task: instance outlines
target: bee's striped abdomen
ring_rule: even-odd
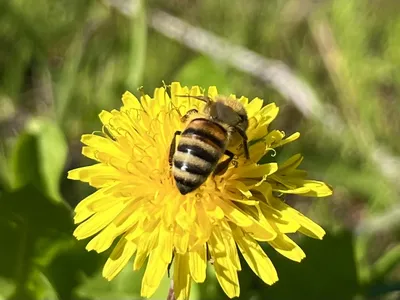
[[[216,123],[207,119],[196,119],[191,121],[187,127],[182,133],[179,143],[173,158],[173,174],[179,191],[184,195],[194,190],[204,183],[208,177],[215,168],[218,162],[225,150],[227,138],[227,132],[223,127]]]

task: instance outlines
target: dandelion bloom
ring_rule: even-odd
[[[68,178],[87,182],[98,190],[79,203],[75,209],[75,223],[80,223],[73,234],[78,240],[94,236],[85,248],[101,253],[110,248],[115,239],[119,239],[103,269],[103,276],[109,280],[113,279],[133,257],[133,269],[138,270],[147,259],[147,266],[142,280],[141,295],[148,298],[154,293],[172,260],[175,297],[188,300],[192,281],[200,283],[205,280],[208,260],[212,259],[217,279],[225,293],[231,298],[239,295],[240,291],[237,272],[241,270],[239,251],[252,270],[269,286],[279,279],[272,263],[258,242],[266,242],[283,256],[295,261],[300,261],[306,256],[299,246],[289,238],[287,234],[300,232],[313,238],[321,239],[325,233],[321,227],[282,201],[275,195],[290,194],[317,197],[324,197],[332,194],[332,190],[323,182],[306,179],[306,172],[298,169],[303,157],[298,154],[279,165],[275,162],[259,164],[260,159],[265,156],[273,157],[274,149],[299,138],[299,132],[286,137],[283,132],[276,130],[269,131],[268,127],[278,114],[278,109],[273,102],[263,107],[263,100],[256,98],[250,101],[245,96],[238,99],[244,106],[250,119],[247,134],[249,142],[250,159],[245,159],[241,143],[231,144],[229,149],[236,154],[236,162],[221,176],[210,177],[195,191],[186,195],[181,195],[173,179],[168,161],[169,148],[175,131],[184,129],[186,125],[181,122],[181,116],[194,107],[201,111],[205,103],[191,97],[183,97],[179,95],[201,96],[203,92],[196,86],[189,89],[174,81],[168,89],[156,88],[153,98],[144,94],[140,100],[127,91],[122,98],[123,106],[118,110],[102,111],[99,116],[103,126],[102,135],[88,134],[82,136],[83,155],[96,161],[95,165],[75,169],[69,172]],[[213,99],[218,95],[216,87],[209,87],[207,95]]]

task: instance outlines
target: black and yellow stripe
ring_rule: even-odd
[[[172,171],[179,191],[184,195],[194,190],[207,180],[208,177],[215,168],[219,160],[225,151],[228,134],[224,128],[218,124],[208,119],[199,118],[191,121],[183,132],[176,151],[173,158],[173,167]]]

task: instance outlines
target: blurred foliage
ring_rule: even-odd
[[[84,248],[87,241],[79,242],[73,238],[72,207],[91,192],[90,188],[66,180],[66,170],[88,163],[80,155],[79,135],[101,129],[96,115],[102,110],[119,107],[121,94],[126,90],[134,92],[141,85],[147,93],[164,82],[179,80],[184,84],[217,85],[221,93],[232,93],[274,101],[281,107],[280,119],[274,124],[288,132],[301,131],[302,139],[278,154],[278,160],[300,151],[306,156],[303,165],[316,178],[327,181],[335,187],[335,195],[329,199],[312,201],[289,198],[288,202],[325,226],[328,232],[323,242],[295,237],[308,256],[301,264],[293,263],[265,248],[278,270],[280,281],[271,287],[265,286],[246,266],[240,274],[241,299],[400,299],[400,239],[399,222],[395,220],[371,231],[361,230],[376,214],[399,210],[399,183],[385,173],[385,168],[394,167],[370,158],[375,150],[384,149],[393,156],[400,155],[400,56],[400,17],[398,0],[303,0],[266,1],[162,0],[137,1],[131,0],[84,1],[76,0],[2,0],[0,6],[0,299],[139,299],[141,272],[134,272],[128,267],[111,283],[101,278],[101,269],[108,255],[88,253]],[[326,128],[314,120],[304,118],[291,103],[287,103],[278,92],[258,79],[189,49],[147,26],[155,9],[164,11],[258,53],[267,58],[281,60],[311,85],[323,105],[342,120],[344,128]],[[226,299],[210,270],[206,283],[193,288],[191,299]],[[165,299],[170,282],[165,278],[153,299]]]

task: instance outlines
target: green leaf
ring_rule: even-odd
[[[269,248],[267,252],[275,266],[279,277],[279,281],[271,287],[262,286],[258,280],[259,284],[253,285],[253,288],[266,296],[262,298],[279,300],[280,299],[297,299],[299,295],[307,295],[308,300],[314,300],[326,299],[328,294],[330,299],[353,299],[359,290],[359,285],[357,277],[357,272],[353,254],[354,253],[353,238],[351,232],[341,232],[335,235],[328,233],[322,241],[306,238],[302,239],[301,247],[307,255],[305,259],[299,264],[291,261],[282,256]]]
[[[44,272],[49,280],[55,288],[58,294],[61,299],[77,299],[74,291],[87,282],[88,277],[92,276],[97,273],[106,259],[105,254],[98,254],[94,251],[88,252],[85,248],[87,241],[82,241],[76,242],[76,240],[72,247],[62,249],[53,255],[53,259],[51,261],[46,267]]]
[[[109,282],[102,275],[100,270],[94,277],[86,278],[86,280],[77,290],[77,295],[81,297],[89,297],[96,300],[119,299],[123,300],[124,299],[128,300],[135,299],[140,299],[141,280],[144,273],[144,268],[138,271],[133,271],[131,262],[127,264],[127,265],[116,278]]]
[[[40,271],[51,260],[45,256],[54,256],[54,249],[60,240],[71,240],[72,228],[72,219],[70,210],[61,203],[51,201],[35,187],[30,184],[16,191],[1,194],[0,199],[0,238],[2,242],[0,249],[0,276],[14,281],[16,289],[11,299],[45,299],[54,294],[53,289],[48,281]],[[51,239],[52,243],[46,242]]]
[[[19,137],[12,155],[12,168],[14,176],[14,188],[18,188],[31,183],[52,199],[57,201],[61,201],[61,196],[59,190],[59,185],[60,179],[64,166],[67,155],[67,145],[63,133],[55,123],[49,120],[41,119],[35,119],[27,126],[27,130]]]
[[[143,299],[140,295],[143,274],[144,276],[145,267],[143,267],[138,271],[132,271],[132,262],[129,262],[124,268],[119,275],[110,282],[103,278],[100,270],[94,277],[86,278],[86,282],[77,289],[77,295],[84,297],[89,297],[97,300],[118,299]],[[159,286],[153,295],[148,299],[151,300],[166,299],[167,297],[170,286],[170,280],[166,274],[161,281]],[[193,300],[201,299],[199,296],[199,289],[196,284],[192,284],[190,299]]]
[[[54,300],[58,300],[59,298],[56,291],[54,287],[45,274],[38,270],[35,270],[32,277],[31,285],[35,287],[35,291],[36,299],[44,300],[49,299]]]
[[[35,141],[35,136],[27,133],[22,133],[19,137],[17,141],[11,158],[13,175],[14,175],[13,182],[13,188],[17,189],[25,185],[26,185],[30,182],[36,186],[40,187],[40,177],[38,173],[37,149]]]
[[[273,263],[277,271],[280,280],[271,286],[267,285],[252,272],[244,260],[241,259],[242,270],[239,274],[239,280],[241,288],[240,299],[272,299],[277,300],[300,299],[314,300],[329,299],[353,299],[360,291],[360,286],[357,277],[357,272],[353,254],[353,235],[349,232],[341,232],[335,235],[328,233],[322,241],[309,238],[303,238],[299,244],[306,254],[306,258],[300,263],[294,262],[289,260],[275,251],[270,247],[264,244],[265,251]],[[203,287],[200,299],[218,299],[223,298],[223,292],[214,280],[214,286],[217,286],[219,294],[209,298],[207,291]]]
[[[68,207],[62,203],[56,203],[52,202],[35,187],[30,185],[29,185],[16,191],[2,194],[0,198],[0,217],[4,218],[5,222],[12,220],[14,222],[18,225],[22,224],[32,233],[36,235],[44,235],[48,233],[58,232],[67,233],[72,233],[72,217],[71,212]]]

